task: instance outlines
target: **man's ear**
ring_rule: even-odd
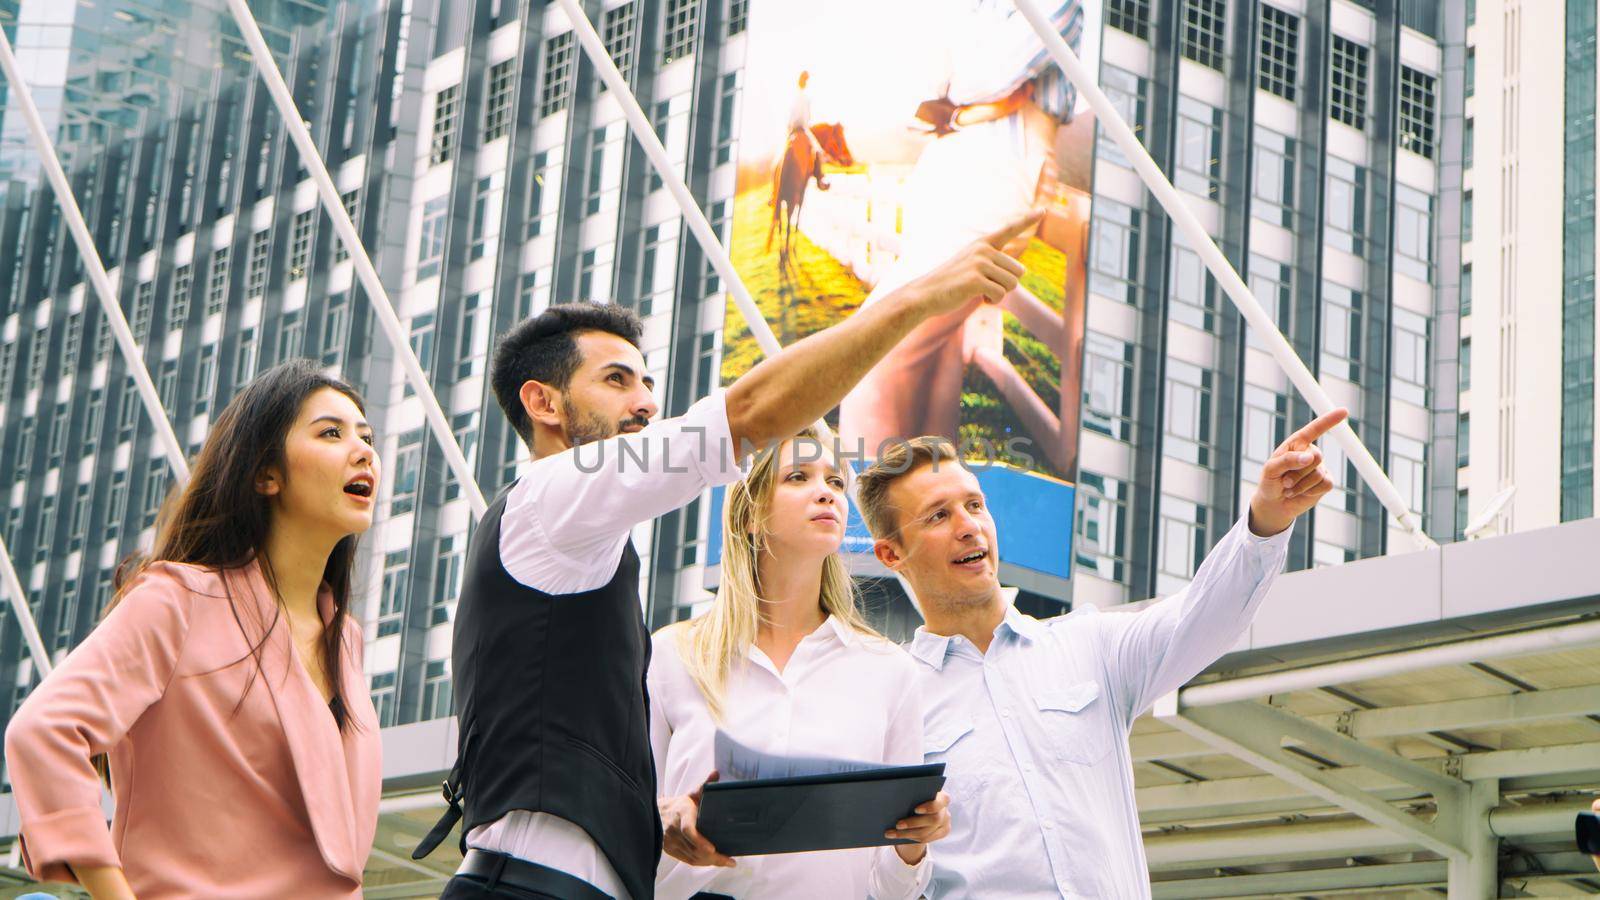
[[[255,482],[255,488],[258,494],[265,496],[273,496],[278,494],[282,488],[281,480],[276,472],[270,468],[265,468],[257,476]]]
[[[900,551],[890,539],[879,539],[874,542],[873,553],[879,562],[892,571],[897,571],[905,560]]]
[[[519,397],[525,411],[533,422],[553,427],[562,427],[559,391],[538,381],[529,380],[523,384],[519,392]]]

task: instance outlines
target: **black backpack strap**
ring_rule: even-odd
[[[462,765],[458,759],[447,780],[442,783],[442,793],[447,802],[447,808],[438,821],[424,837],[412,853],[412,859],[417,860],[425,858],[437,847],[463,817],[461,785]]]

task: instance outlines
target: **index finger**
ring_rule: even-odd
[[[1001,249],[1008,243],[1029,228],[1039,222],[1043,215],[1043,210],[1034,210],[1022,217],[1014,220],[982,239],[996,249]]]
[[[1349,413],[1347,409],[1340,407],[1320,416],[1294,433],[1285,443],[1292,447],[1302,442],[1308,445],[1319,439],[1329,431],[1348,418]]]

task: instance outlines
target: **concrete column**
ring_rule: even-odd
[[[1488,779],[1470,783],[1461,803],[1441,805],[1440,816],[1451,816],[1459,838],[1459,842],[1467,851],[1466,855],[1450,859],[1448,865],[1448,900],[1480,900],[1497,897],[1499,884],[1497,862],[1498,838],[1489,827],[1488,814],[1499,802],[1499,779]]]

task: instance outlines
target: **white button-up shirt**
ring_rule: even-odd
[[[758,646],[730,670],[724,696],[722,729],[746,746],[783,755],[820,756],[897,765],[921,764],[923,719],[915,664],[902,648],[882,639],[852,631],[831,616],[799,644],[781,672]],[[929,858],[939,850],[936,842],[917,866],[907,865],[891,846],[741,857],[734,868],[694,867],[664,855],[657,871],[658,900],[683,900],[701,891],[743,898],[878,898],[882,900],[905,900],[921,895],[932,873]],[[661,794],[680,797],[699,788],[713,769],[716,722],[679,656],[680,625],[656,634],[648,681],[651,698],[651,737]]]
[[[1160,697],[1180,687],[1230,649],[1245,630],[1286,556],[1289,531],[1269,538],[1257,537],[1242,520],[1213,549],[1187,589],[1134,613],[1101,612],[1090,606],[1046,623],[1009,608],[985,654],[964,637],[943,637],[919,629],[910,649],[920,666],[926,711],[925,761],[947,763],[947,790],[951,793],[952,834],[937,844],[930,898],[1148,898],[1150,887],[1136,805],[1129,735],[1133,721]]]
[[[625,434],[538,459],[509,491],[502,519],[499,547],[502,565],[519,583],[558,596],[601,588],[614,577],[632,528],[692,501],[708,487],[730,483],[741,476],[730,433],[724,393],[718,392],[693,404],[684,416],[656,421],[635,434]],[[470,848],[507,854],[566,872],[621,900],[629,898],[615,870],[585,830],[570,821],[544,812],[514,810],[493,822],[474,828],[466,838]]]

